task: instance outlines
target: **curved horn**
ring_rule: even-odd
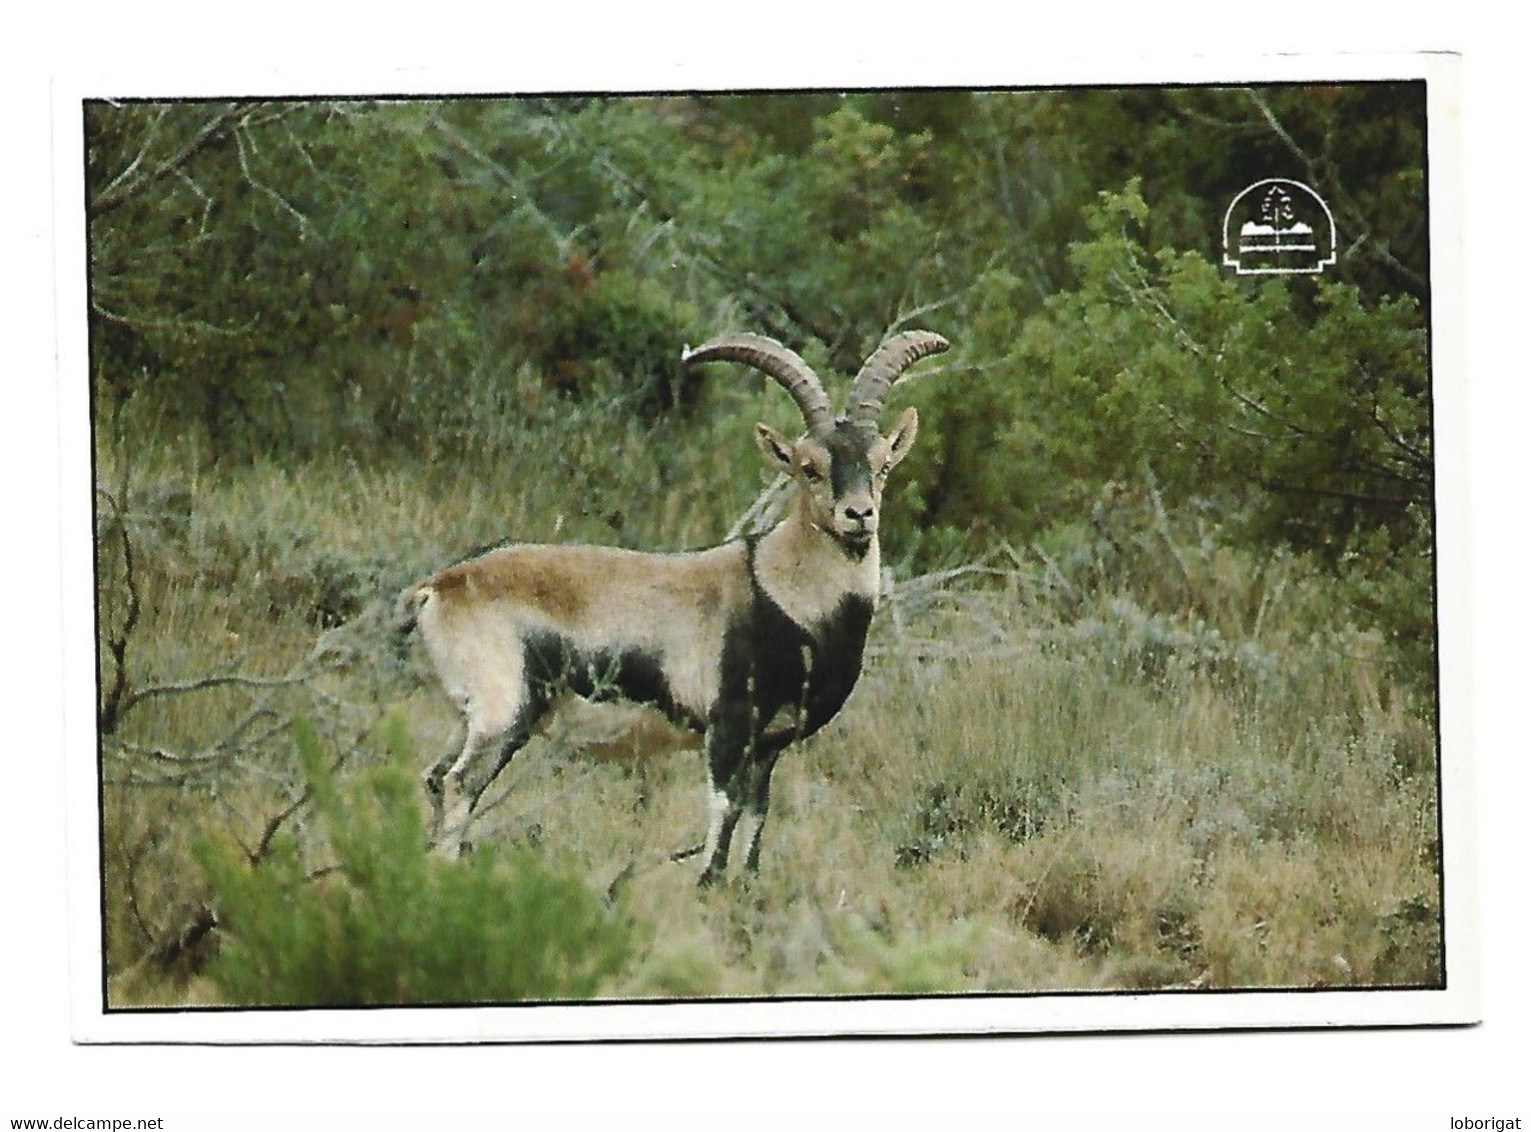
[[[739,333],[718,337],[696,348],[683,350],[681,362],[687,364],[719,360],[728,360],[748,365],[771,376],[786,389],[800,409],[810,431],[830,423],[834,416],[830,401],[817,375],[797,353],[771,338],[749,333]]]
[[[846,415],[851,421],[875,423],[890,387],[910,365],[922,358],[948,349],[950,343],[941,335],[926,331],[906,331],[887,338],[867,359],[854,381],[846,402]]]

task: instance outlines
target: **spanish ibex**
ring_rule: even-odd
[[[852,384],[843,415],[836,416],[820,379],[799,355],[772,339],[750,334],[726,335],[682,354],[684,364],[731,360],[754,368],[782,384],[802,412],[808,431],[796,442],[759,423],[755,435],[769,469],[790,475],[797,488],[789,514],[774,529],[697,552],[651,553],[587,545],[506,545],[437,572],[401,595],[405,623],[418,625],[436,674],[466,719],[466,740],[429,770],[425,779],[441,827],[453,836],[466,826],[481,796],[562,694],[625,699],[656,707],[677,725],[703,733],[711,790],[703,885],[724,875],[737,826],[743,825],[747,869],[757,871],[771,772],[783,749],[823,728],[841,709],[858,679],[866,636],[879,593],[879,506],[887,475],[907,454],[916,436],[917,412],[908,407],[885,437],[876,422],[889,388],[914,363],[949,346],[937,333],[910,331],[891,336],[870,355]]]

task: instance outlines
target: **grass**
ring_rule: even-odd
[[[1242,554],[1181,531],[1140,497],[1111,511],[1112,539],[1074,530],[939,586],[906,586],[876,621],[863,680],[839,719],[778,767],[760,877],[698,893],[694,866],[665,859],[704,832],[704,770],[697,750],[645,750],[627,759],[580,758],[578,733],[533,742],[496,785],[473,836],[484,843],[537,847],[578,863],[590,886],[617,891],[642,945],[596,993],[610,998],[996,992],[1123,988],[1438,985],[1441,979],[1431,674],[1399,672],[1378,636],[1335,616],[1335,586],[1294,556]],[[590,437],[581,422],[546,422],[536,445],[378,470],[340,460],[206,472],[185,445],[102,446],[100,477],[123,499],[142,613],[126,647],[131,688],[221,672],[276,681],[302,667],[322,636],[334,662],[301,683],[163,692],[140,701],[104,741],[107,956],[113,1005],[221,1002],[195,951],[166,961],[166,940],[210,892],[191,847],[212,833],[259,857],[272,818],[303,790],[289,730],[295,717],[312,717],[346,777],[368,765],[381,719],[401,712],[422,768],[454,738],[454,715],[389,641],[379,599],[453,555],[511,534],[673,547],[713,542],[758,490],[747,426],[712,425],[722,439],[685,467],[666,467],[666,448],[634,428]],[[121,625],[127,605],[120,551],[101,538],[103,635]],[[323,841],[302,806],[281,826],[311,850]],[[550,468],[548,452],[572,453],[570,469]]]

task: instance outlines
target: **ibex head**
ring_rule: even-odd
[[[918,417],[913,407],[903,411],[890,434],[880,435],[877,420],[890,387],[914,361],[949,348],[947,340],[927,331],[907,331],[888,338],[869,356],[852,384],[844,413],[837,417],[819,378],[798,354],[774,340],[753,334],[726,335],[683,354],[683,363],[729,360],[752,366],[778,381],[790,393],[803,415],[808,431],[794,442],[762,422],[756,426],[757,441],[769,469],[790,475],[798,484],[809,523],[831,536],[852,559],[864,557],[877,535],[882,491],[890,470],[908,454],[917,433]]]

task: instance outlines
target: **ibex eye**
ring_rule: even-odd
[[[818,482],[823,478],[822,474],[816,466],[809,464],[805,464],[801,466],[804,477],[811,482]]]

